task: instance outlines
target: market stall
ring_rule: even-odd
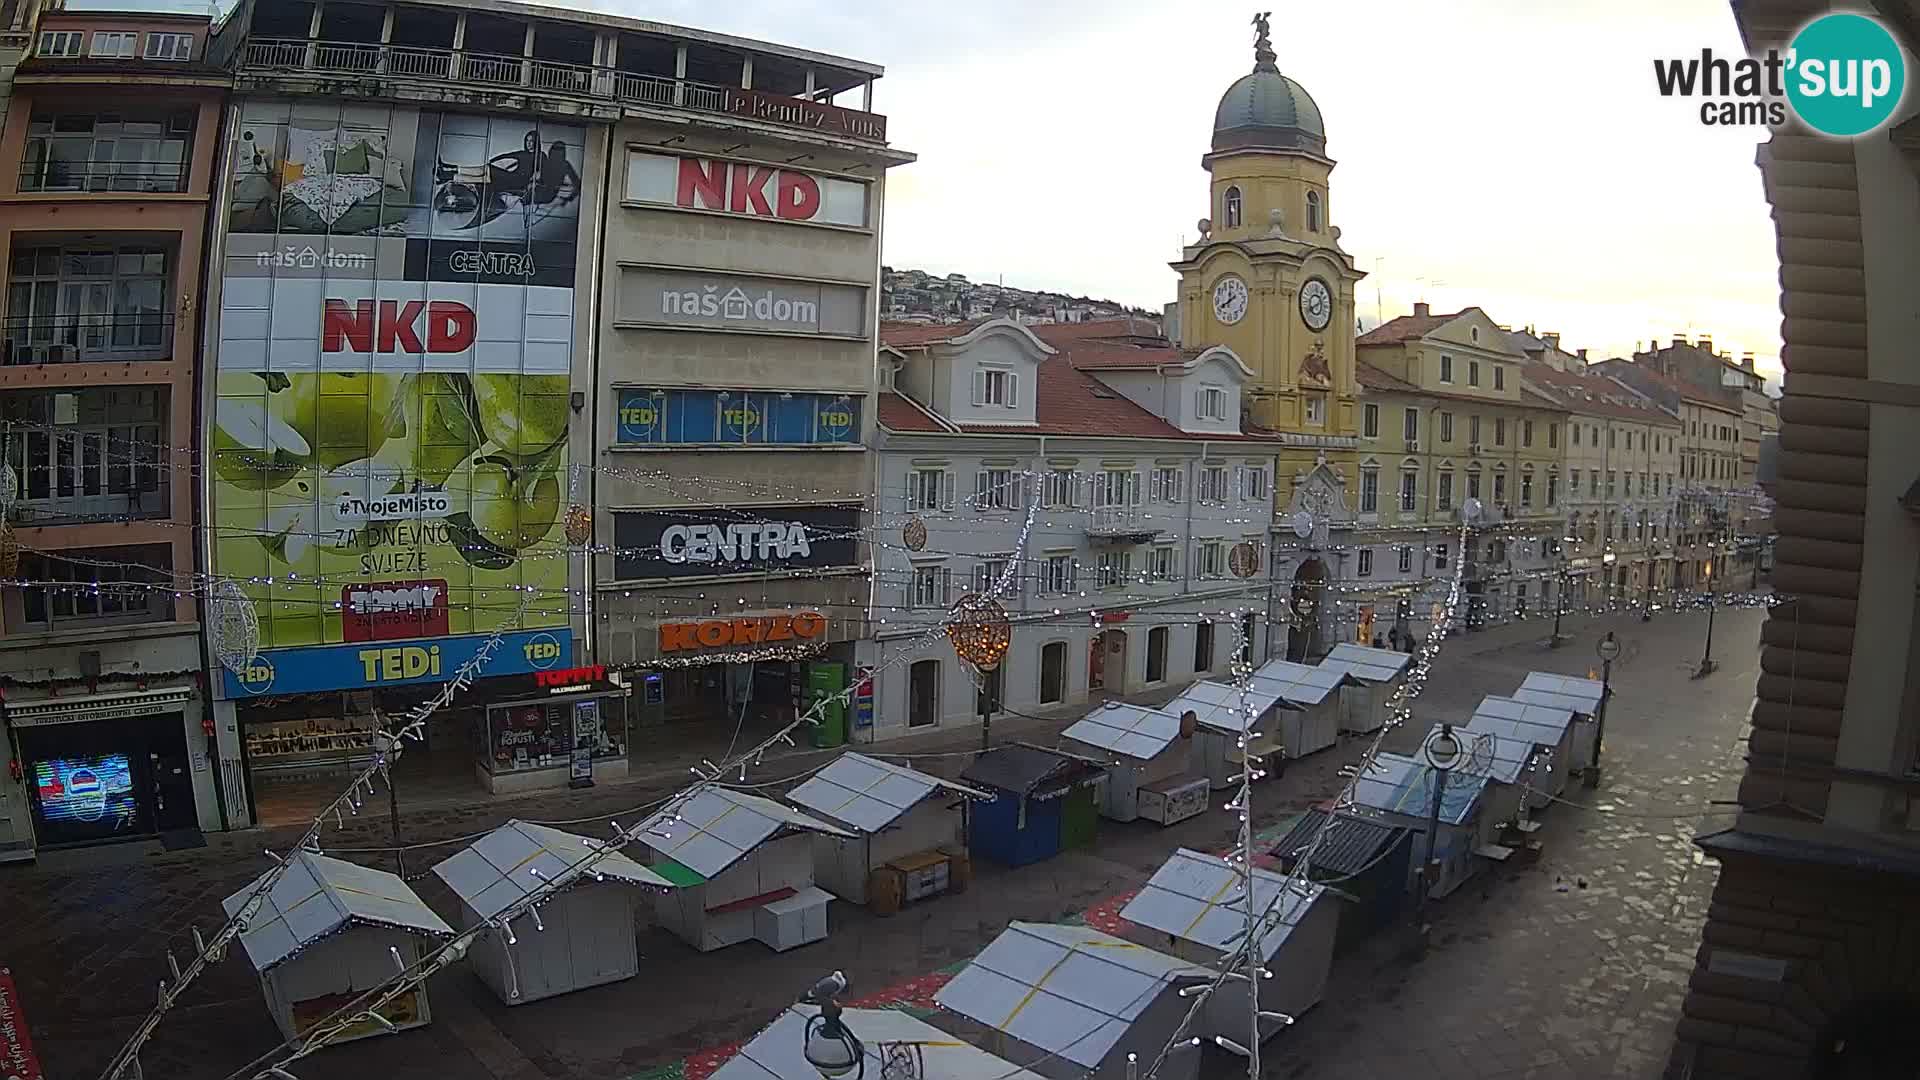
[[[1240,745],[1247,709],[1254,717],[1247,749],[1256,762],[1280,750],[1276,712],[1295,709],[1270,686],[1250,682],[1246,692],[1224,682],[1204,681],[1194,683],[1160,710],[1181,718],[1192,712],[1195,724],[1191,745],[1190,772],[1205,776],[1214,790],[1237,784],[1243,757]]]
[[[903,903],[966,887],[966,819],[969,800],[993,800],[994,793],[955,783],[861,754],[848,752],[789,792],[788,800],[856,834],[851,838],[816,833],[813,839],[816,872],[819,882],[841,899],[858,904],[874,903],[876,910],[893,911]]]
[[[1247,937],[1248,900],[1241,872],[1221,857],[1180,847],[1119,913],[1128,922],[1168,935],[1171,953],[1189,962],[1217,967],[1233,955]],[[1321,1000],[1331,968],[1342,902],[1323,885],[1303,880],[1290,883],[1287,876],[1258,868],[1253,873],[1252,912],[1261,925],[1260,958],[1270,977],[1260,980],[1258,1008],[1298,1018]],[[1207,999],[1204,1021],[1194,1032],[1203,1036],[1219,1034],[1243,1043],[1250,1019],[1244,981],[1225,984]],[[1285,1026],[1279,1021],[1261,1024],[1262,1041]]]
[[[259,975],[269,1011],[285,1038],[295,1039],[365,992],[387,983],[396,972],[394,955],[411,967],[427,953],[435,939],[449,938],[455,932],[396,875],[299,849],[286,857],[289,864],[246,925],[240,943]],[[386,1025],[370,1020],[349,1028],[335,1042],[422,1026],[431,1021],[426,988],[423,984],[392,1001],[382,1012]],[[222,902],[229,918],[240,913],[266,874]]]
[[[1443,774],[1440,825],[1431,853],[1439,871],[1428,890],[1435,899],[1448,895],[1463,882],[1478,874],[1487,860],[1503,858],[1509,850],[1491,843],[1496,824],[1482,819],[1481,812],[1489,777],[1453,770]],[[1407,889],[1417,889],[1421,858],[1427,854],[1426,839],[1436,771],[1424,762],[1397,754],[1377,753],[1372,768],[1361,770],[1355,781],[1354,805],[1378,812],[1383,823],[1406,828],[1418,834],[1413,839],[1415,856],[1408,870]]]
[[[1106,702],[1063,731],[1062,738],[1071,751],[1115,761],[1108,772],[1101,798],[1101,814],[1115,821],[1126,822],[1143,817],[1167,826],[1205,811],[1210,787],[1206,777],[1188,773],[1192,755],[1186,744],[1194,729],[1177,715],[1123,702]]]
[[[1526,796],[1540,781],[1542,755],[1531,741],[1504,730],[1495,723],[1487,727],[1456,726],[1451,729],[1465,747],[1466,757],[1454,771],[1486,777],[1488,786],[1482,797],[1481,816],[1496,829],[1525,825],[1528,832],[1532,831],[1533,823],[1525,822],[1525,811],[1530,804]]]
[[[685,801],[662,809],[642,827],[642,842],[654,852],[652,868],[676,887],[656,900],[656,921],[704,952],[756,938],[777,952],[827,937],[827,906],[835,897],[815,885],[812,834],[822,834],[851,839],[854,834],[767,798],[710,785]]]
[[[1138,1080],[1129,1071],[1129,1054],[1146,1063],[1156,1061],[1186,1015],[1190,1002],[1179,994],[1181,987],[1209,983],[1212,973],[1181,960],[1085,926],[1014,922],[937,992],[935,1004],[996,1031],[1000,1042],[987,1049],[1055,1080]],[[1161,1080],[1194,1080],[1199,1053],[1181,1053],[1168,1056],[1156,1076]]]
[[[1335,646],[1318,666],[1323,668],[1344,670],[1353,680],[1342,684],[1340,691],[1341,731],[1369,734],[1378,730],[1387,719],[1387,703],[1393,697],[1412,660],[1412,654],[1394,650],[1375,648],[1350,642],[1343,642]]]
[[[1279,716],[1281,755],[1286,758],[1300,758],[1336,745],[1341,727],[1341,691],[1344,686],[1360,684],[1343,668],[1312,666],[1277,659],[1268,662],[1253,674],[1253,683],[1267,688],[1295,707]]]
[[[1528,808],[1542,808],[1564,792],[1573,755],[1571,748],[1575,725],[1572,711],[1555,706],[1536,704],[1505,697],[1489,695],[1482,700],[1466,726],[1469,731],[1496,734],[1506,741],[1529,742],[1541,750],[1529,778]]]
[[[532,893],[556,882],[565,883],[539,906],[537,922],[517,929],[489,929],[477,937],[469,953],[469,966],[506,1004],[514,1005],[632,977],[638,973],[636,930],[641,892],[664,893],[674,887],[667,879],[618,852],[604,853],[601,841],[514,819],[432,868],[458,899],[467,926],[488,923]],[[589,877],[574,870],[598,854]]]
[[[1305,875],[1309,880],[1336,883],[1339,891],[1351,901],[1341,915],[1337,941],[1341,950],[1397,918],[1408,897],[1407,884],[1414,854],[1415,833],[1404,827],[1352,814],[1313,808],[1298,818],[1286,834],[1268,850],[1284,873],[1293,874],[1299,861],[1311,849],[1313,854]]]
[[[1043,1079],[899,1010],[845,1008],[838,1019],[859,1042],[865,1060],[852,1073],[876,1080],[1034,1080]],[[802,1003],[790,1006],[711,1074],[711,1080],[821,1080],[821,1072],[805,1059],[807,1028],[820,1011],[814,1004]],[[911,1072],[901,1072],[904,1064]]]
[[[1535,671],[1528,674],[1521,687],[1510,696],[1515,700],[1569,710],[1575,716],[1574,732],[1570,742],[1570,755],[1567,767],[1570,772],[1585,772],[1593,767],[1596,759],[1595,746],[1599,736],[1597,718],[1605,689],[1604,684],[1596,680]]]
[[[969,851],[1009,866],[1020,866],[1048,859],[1065,849],[1092,845],[1098,819],[1097,788],[1105,769],[1077,756],[1020,744],[1000,747],[979,755],[961,774],[962,781],[995,794],[993,800],[971,806],[968,839]]]

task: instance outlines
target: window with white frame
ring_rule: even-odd
[[[951,508],[953,493],[952,480],[947,471],[939,468],[922,468],[909,471],[907,479],[906,509],[910,512],[925,512]]]
[[[1079,506],[1078,485],[1078,475],[1074,470],[1054,469],[1049,472],[1046,478],[1044,495],[1047,506],[1051,508],[1071,508]]]
[[[1098,586],[1102,588],[1115,588],[1126,584],[1131,576],[1131,553],[1126,551],[1102,551],[1098,557],[1096,578]]]
[[[1371,576],[1373,569],[1373,552],[1371,548],[1363,547],[1358,550],[1356,576]]]
[[[1449,411],[1444,411],[1439,414],[1440,442],[1450,442],[1454,439],[1453,428],[1454,415]]]
[[[1263,466],[1243,466],[1240,471],[1241,483],[1240,498],[1244,501],[1264,501],[1268,496],[1267,471]]]
[[[192,55],[193,38],[192,34],[170,33],[148,33],[144,57],[147,59],[182,62],[190,60]]]
[[[1549,472],[1547,479],[1546,499],[1545,504],[1548,508],[1555,506],[1559,501],[1559,474]]]
[[[909,597],[909,606],[917,608],[935,608],[944,609],[949,606],[951,589],[951,570],[944,565],[937,563],[921,563],[913,565]]]
[[[1203,578],[1220,578],[1226,575],[1226,554],[1224,541],[1216,540],[1207,540],[1198,544],[1199,576]]]
[[[1534,436],[1534,422],[1531,420],[1522,420],[1522,447],[1532,447]]]
[[[1306,198],[1307,214],[1307,226],[1309,231],[1318,232],[1322,230],[1322,206],[1320,196],[1316,191],[1309,191]]]
[[[1013,408],[1018,406],[1018,373],[1010,370],[994,368],[975,369],[973,376],[973,404],[977,406],[1001,406]]]
[[[1139,474],[1129,469],[1112,468],[1103,470],[1096,479],[1094,491],[1094,503],[1096,508],[1119,508],[1136,506],[1140,503]]]
[[[1197,392],[1197,415],[1200,419],[1222,421],[1226,419],[1227,395],[1225,388],[1215,386],[1201,386]]]
[[[1596,469],[1590,472],[1589,477],[1589,498],[1597,497],[1599,493],[1600,470]]]
[[[1177,559],[1178,549],[1172,545],[1158,545],[1149,550],[1147,572],[1151,579],[1162,582],[1173,581],[1178,577]]]
[[[1363,468],[1360,473],[1360,513],[1376,513],[1378,505],[1379,483],[1379,470],[1375,468]]]
[[[1397,552],[1399,573],[1411,573],[1413,562],[1413,547],[1406,545],[1400,545]]]
[[[1243,210],[1242,194],[1238,186],[1231,186],[1224,192],[1223,205],[1223,217],[1226,228],[1236,228],[1241,225]]]
[[[1413,513],[1417,508],[1417,473],[1409,470],[1401,473],[1399,508],[1402,513]]]
[[[1526,507],[1531,507],[1533,503],[1534,474],[1530,471],[1524,471],[1521,476],[1521,506]]]
[[[1497,364],[1493,366],[1493,389],[1500,390],[1504,389],[1505,383],[1505,367]]]
[[[138,38],[138,32],[116,31],[94,31],[89,48],[89,56],[93,58],[129,59],[134,56]]]
[[[1476,414],[1470,416],[1469,425],[1469,443],[1476,445],[1480,444],[1482,435],[1482,418]]]
[[[1449,556],[1448,545],[1440,544],[1433,547],[1433,556],[1434,568],[1442,570],[1447,569]]]
[[[1077,565],[1072,553],[1050,553],[1045,555],[1041,573],[1041,589],[1044,593],[1058,595],[1072,592],[1077,589]]]
[[[1576,447],[1581,446],[1581,426],[1576,423],[1571,425],[1571,437],[1572,445]]]
[[[1436,504],[1439,510],[1449,510],[1453,507],[1454,489],[1454,472],[1450,469],[1444,469],[1439,471],[1437,475]]]
[[[1005,468],[978,470],[976,477],[974,508],[979,511],[1009,509],[1024,506],[1025,500],[1021,493],[1023,477],[1013,470]]]
[[[1496,417],[1494,423],[1494,443],[1497,447],[1506,445],[1506,420],[1502,417]]]
[[[1476,387],[1480,385],[1480,361],[1470,359],[1468,366],[1468,385]]]
[[[1467,476],[1467,482],[1466,497],[1477,499],[1481,498],[1481,470],[1477,467],[1470,467]]]
[[[1446,354],[1442,354],[1439,359],[1439,381],[1443,383],[1454,383],[1454,371],[1453,356]]]
[[[1308,393],[1304,395],[1305,407],[1305,419],[1307,423],[1318,426],[1325,423],[1326,411],[1326,399],[1324,394],[1316,393]]]
[[[1506,486],[1507,477],[1504,472],[1495,472],[1493,479],[1492,497],[1496,506],[1505,506],[1507,497]]]
[[[36,55],[45,58],[76,57],[81,56],[85,34],[80,31],[43,31],[39,37]]]
[[[1363,436],[1367,438],[1378,438],[1380,429],[1379,420],[1379,408],[1377,404],[1368,403],[1363,406]]]
[[[1184,499],[1184,470],[1176,466],[1161,466],[1153,469],[1149,478],[1149,495],[1152,502],[1179,504]]]
[[[1409,445],[1416,443],[1418,439],[1420,427],[1419,420],[1420,416],[1419,409],[1415,407],[1404,408],[1403,417],[1403,435]]]
[[[1616,497],[1617,485],[1617,472],[1614,470],[1608,470],[1606,476],[1606,494],[1609,499]]]
[[[1577,495],[1580,487],[1581,473],[1580,469],[1572,469],[1569,474],[1570,478],[1570,490]]]
[[[995,594],[1007,570],[1008,560],[1005,556],[980,561],[975,565],[973,592],[990,595]],[[1017,579],[1009,583],[1009,595],[1017,595],[1021,589]]]
[[[1209,466],[1200,471],[1199,501],[1206,503],[1225,503],[1228,498],[1228,475],[1225,466]]]

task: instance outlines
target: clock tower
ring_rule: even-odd
[[[1325,154],[1325,129],[1319,109],[1303,87],[1278,71],[1266,13],[1255,17],[1254,69],[1227,89],[1216,112],[1210,152],[1201,160],[1211,177],[1210,211],[1201,224],[1201,235],[1172,266],[1181,274],[1179,297],[1182,345],[1191,349],[1227,345],[1256,373],[1247,390],[1247,419],[1251,424],[1300,436],[1289,440],[1307,450],[1307,467],[1317,458],[1350,457],[1358,422],[1355,373],[1355,285],[1362,276],[1339,243],[1339,229],[1331,224],[1329,177],[1335,162]]]

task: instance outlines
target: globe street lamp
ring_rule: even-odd
[[[1434,772],[1433,789],[1425,848],[1425,856],[1421,865],[1420,891],[1416,899],[1416,917],[1426,904],[1428,895],[1437,879],[1433,865],[1444,791],[1450,770],[1459,762],[1463,748],[1451,725],[1444,723],[1429,734],[1421,748],[1423,757]]]
[[[845,977],[837,971],[816,985],[808,996],[819,1005],[819,1012],[808,1020],[804,1030],[803,1054],[808,1063],[827,1080],[840,1080],[851,1075],[857,1080],[864,1078],[865,1048],[842,1020],[843,1012],[836,995],[846,987]]]
[[[1717,669],[1717,663],[1712,657],[1712,648],[1715,612],[1717,607],[1717,598],[1712,581],[1714,565],[1713,555],[1717,549],[1709,548],[1709,556],[1704,565],[1704,574],[1709,603],[1709,613],[1702,659],[1693,677],[1701,678],[1711,674]]]

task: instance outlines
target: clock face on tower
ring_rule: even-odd
[[[1326,328],[1330,321],[1332,310],[1331,291],[1324,281],[1318,278],[1311,278],[1300,287],[1299,304],[1302,317],[1309,329],[1317,332]]]
[[[1249,297],[1248,287],[1239,277],[1228,275],[1218,280],[1213,290],[1213,309],[1218,320],[1225,325],[1237,324],[1245,316]]]

